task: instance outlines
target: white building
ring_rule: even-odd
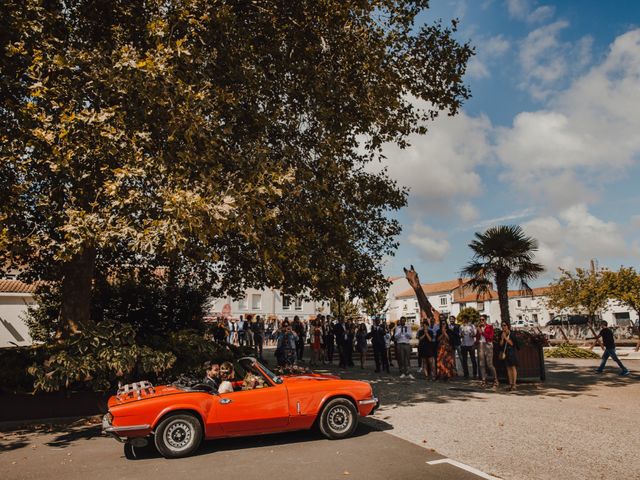
[[[230,297],[211,299],[209,309],[208,316],[224,315],[233,318],[245,317],[249,314],[254,316],[259,315],[264,318],[277,317],[281,319],[287,316],[290,320],[296,315],[303,320],[313,319],[319,314],[325,315],[330,314],[329,301],[304,300],[303,298],[289,295],[284,295],[276,289],[247,289],[243,298],[235,299]]]
[[[28,307],[34,304],[33,294],[35,291],[35,285],[28,284],[12,279],[0,279],[0,348],[18,346],[32,345],[32,341],[24,320]]]

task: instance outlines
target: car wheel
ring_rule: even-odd
[[[187,414],[176,414],[168,417],[161,421],[155,431],[155,444],[160,454],[166,458],[178,458],[187,456],[193,453],[200,445],[202,438],[202,428],[200,423],[193,415]]]
[[[341,439],[351,436],[357,427],[358,421],[358,413],[352,402],[344,398],[337,398],[327,402],[322,411],[318,423],[321,433],[326,437],[330,439]]]

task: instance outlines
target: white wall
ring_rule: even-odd
[[[33,297],[29,294],[0,293],[0,348],[6,347],[31,345],[32,341],[25,324],[23,318],[26,314],[28,306],[34,304]]]

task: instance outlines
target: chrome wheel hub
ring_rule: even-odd
[[[168,446],[175,450],[179,450],[188,446],[192,438],[192,431],[190,425],[182,421],[178,421],[169,425],[165,431],[165,439]]]
[[[330,410],[327,419],[328,424],[334,432],[342,432],[346,430],[351,426],[352,420],[352,414],[346,407],[342,406],[336,406]]]

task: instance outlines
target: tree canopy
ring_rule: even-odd
[[[522,228],[516,224],[491,227],[482,233],[476,232],[475,237],[469,245],[473,253],[473,257],[462,271],[462,275],[471,277],[469,285],[477,291],[479,296],[490,291],[493,281],[495,281],[500,307],[501,321],[510,324],[510,319],[508,299],[508,288],[510,283],[517,283],[520,289],[526,292],[531,292],[529,283],[545,270],[542,265],[534,261],[534,255],[538,248],[537,240],[531,237],[526,236]]]
[[[407,192],[382,173],[371,173],[366,164],[382,159],[382,146],[389,141],[405,147],[408,134],[426,132],[426,123],[443,111],[454,115],[469,93],[462,79],[472,48],[454,39],[456,25],[415,25],[417,15],[429,5],[427,1],[383,0],[358,1],[218,0],[5,0],[0,7],[0,265],[23,267],[23,278],[61,282],[61,326],[72,333],[91,318],[92,281],[123,271],[174,267],[187,282],[192,277],[210,284],[213,295],[238,294],[250,286],[265,286],[330,298],[347,289],[360,298],[385,281],[380,270],[381,258],[394,252],[400,227],[387,213],[405,205]]]
[[[596,314],[605,309],[612,294],[611,286],[605,279],[606,270],[593,267],[588,269],[582,268],[576,268],[574,272],[562,269],[560,277],[551,283],[547,292],[547,306],[557,312],[580,313],[588,315],[591,321],[595,319]]]

